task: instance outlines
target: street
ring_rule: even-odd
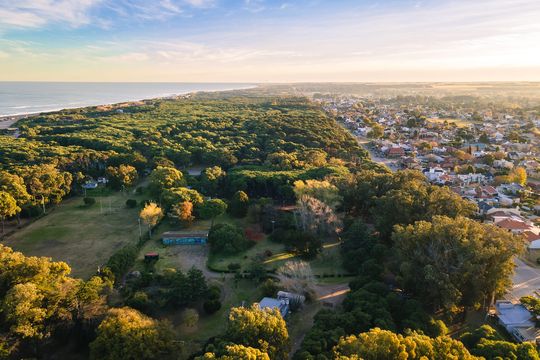
[[[529,265],[516,257],[515,262],[516,266],[515,271],[513,278],[513,285],[506,295],[506,298],[513,300],[519,300],[521,297],[529,295],[535,295],[535,291],[540,290],[540,269],[535,268]]]

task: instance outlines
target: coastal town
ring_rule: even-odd
[[[327,95],[314,98],[331,114],[354,135],[370,154],[373,160],[385,165],[392,171],[411,169],[421,171],[429,182],[435,185],[448,186],[453,192],[477,205],[477,218],[484,223],[493,224],[523,237],[526,245],[526,253],[516,260],[516,273],[513,279],[514,284],[505,297],[496,301],[493,311],[502,326],[518,341],[529,341],[538,339],[540,331],[530,319],[534,317],[519,299],[525,296],[540,297],[540,193],[540,152],[537,129],[540,124],[540,118],[536,111],[510,110],[493,111],[491,107],[464,106],[425,102],[420,106],[417,98],[398,97],[392,99]]]

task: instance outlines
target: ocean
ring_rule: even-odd
[[[65,109],[108,104],[184,94],[199,91],[220,91],[252,88],[254,84],[226,83],[128,83],[52,82],[0,82],[0,117],[7,116],[30,114]]]

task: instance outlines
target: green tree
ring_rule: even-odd
[[[303,196],[310,196],[319,200],[323,202],[329,206],[334,209],[341,204],[342,198],[337,187],[329,182],[325,180],[321,181],[317,180],[298,180],[294,182],[294,191],[298,200]]]
[[[172,359],[178,356],[179,347],[172,327],[168,322],[155,320],[148,317],[131,308],[126,307],[110,309],[106,318],[102,321],[97,330],[97,337],[90,345],[90,355],[91,359],[117,360],[122,359]]]
[[[186,201],[190,202],[196,207],[204,202],[202,195],[198,191],[184,187],[179,187],[177,188],[172,188],[164,190],[161,196],[162,204],[166,209],[170,209],[173,205]]]
[[[23,178],[17,175],[8,173],[7,171],[0,171],[0,191],[4,191],[10,194],[15,200],[20,208],[27,206],[31,202],[31,197],[27,190],[25,183]],[[19,221],[19,212],[17,215]]]
[[[202,173],[200,183],[201,191],[206,194],[213,196],[217,194],[219,186],[225,177],[226,173],[220,166],[216,166],[206,168]]]
[[[5,219],[15,215],[22,210],[17,204],[16,200],[8,193],[4,191],[0,191],[0,217],[2,224],[2,233],[4,233],[4,229]]]
[[[211,227],[213,227],[215,218],[224,213],[227,209],[227,204],[223,200],[219,199],[210,199],[201,204],[198,208],[199,215],[204,219],[211,219]]]
[[[461,306],[473,306],[489,303],[496,294],[503,293],[511,281],[514,266],[513,261],[514,256],[522,251],[524,246],[523,240],[502,229],[492,225],[482,224],[464,217],[451,218],[444,216],[434,216],[431,222],[419,221],[407,226],[396,226],[393,236],[398,258],[401,264],[400,271],[405,288],[436,309],[440,307],[446,310],[452,310]]]
[[[225,354],[219,356],[214,353],[206,353],[201,357],[195,359],[199,360],[271,360],[267,353],[262,351],[259,349],[242,345],[235,344],[226,346]]]
[[[248,347],[252,347],[267,352],[269,357],[272,359],[280,360],[287,359],[290,346],[289,337],[285,321],[277,309],[260,309],[258,305],[254,304],[251,308],[240,307],[231,309],[226,334],[226,339],[236,344],[240,344]]]
[[[109,185],[115,189],[119,189],[123,186],[126,187],[130,187],[135,184],[135,183],[138,178],[138,174],[136,168],[130,165],[126,165],[122,164],[117,167],[109,166],[106,171],[107,176],[109,181]]]
[[[185,180],[182,173],[175,168],[171,167],[158,166],[157,168],[153,170],[150,176],[149,188],[154,196],[158,196],[166,189],[177,188],[185,186]]]
[[[433,338],[413,332],[405,336],[375,327],[368,332],[359,334],[358,336],[353,335],[341,338],[335,349],[335,359],[346,360],[355,360],[359,359],[372,360],[402,359],[421,360],[425,359],[458,360],[469,360],[480,359],[470,354],[461,342],[452,339],[448,337],[441,337]]]
[[[67,172],[60,172],[54,165],[48,164],[43,165],[27,167],[21,170],[25,183],[35,205],[41,205],[43,208],[43,212],[45,212],[45,205],[51,203],[57,204],[61,201],[63,197],[69,193],[71,189],[72,175]]]
[[[243,191],[237,191],[233,196],[230,202],[228,209],[231,215],[238,218],[242,218],[246,216],[249,204],[249,198],[247,194]]]
[[[243,231],[239,228],[230,224],[217,224],[212,227],[209,233],[208,240],[212,251],[218,253],[231,254],[246,250],[249,245],[249,242],[246,238]]]

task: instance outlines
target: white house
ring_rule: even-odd
[[[536,342],[540,335],[538,329],[537,329],[533,320],[533,314],[528,311],[522,304],[504,300],[500,300],[496,302],[496,312],[500,325],[504,327],[518,342]]]

